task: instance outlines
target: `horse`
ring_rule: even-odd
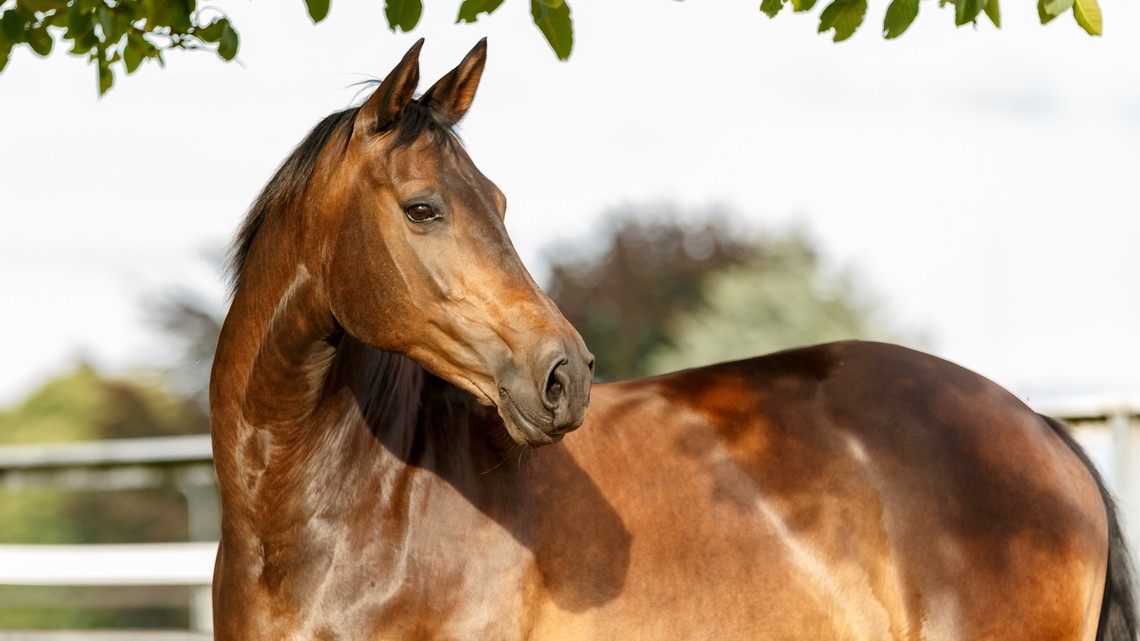
[[[453,132],[473,101],[486,59],[486,40],[418,98],[420,40],[362,103],[324,118],[286,159],[253,204],[235,239],[230,308],[219,340],[211,380],[212,441],[222,509],[222,528],[213,583],[215,639],[380,639],[577,640],[582,639],[1135,640],[1137,625],[1128,556],[1110,493],[1065,426],[1035,413],[998,385],[947,361],[898,346],[857,341],[819,345],[638,380],[593,384],[593,358],[578,334],[525,270],[505,231],[506,197],[475,165]]]

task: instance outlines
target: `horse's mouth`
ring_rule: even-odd
[[[540,427],[540,422],[527,416],[517,405],[507,389],[500,389],[500,401],[497,405],[499,415],[503,420],[508,433],[516,443],[523,446],[536,447],[557,443],[561,441],[567,431],[547,431]],[[548,427],[553,427],[548,417],[545,422]]]

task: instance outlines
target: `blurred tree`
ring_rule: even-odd
[[[156,378],[114,379],[103,377],[90,365],[82,365],[74,371],[51,380],[15,408],[0,413],[0,444],[37,443],[199,433],[208,432],[208,419],[201,406],[170,391]],[[0,493],[0,543],[100,543],[186,541],[188,534],[186,499],[174,489],[145,490],[73,492],[44,490]],[[20,600],[18,588],[6,588],[5,600],[0,600],[0,627],[172,627],[184,627],[188,620],[185,608],[157,608],[141,610],[105,610],[70,608],[63,604],[52,608],[7,606]]]
[[[781,350],[787,348],[843,339],[898,340],[883,331],[874,319],[874,307],[858,292],[849,273],[828,273],[821,266],[817,256],[804,236],[794,233],[784,236],[768,236],[762,242],[763,251],[745,262],[732,265],[708,275],[701,286],[704,305],[669,315],[664,324],[664,334],[668,340],[655,347],[646,357],[645,368],[649,373],[658,373]]]
[[[583,240],[578,248],[562,249],[559,256],[548,255],[552,273],[547,290],[569,321],[576,327],[595,356],[597,376],[604,380],[626,379],[647,373],[643,357],[657,346],[668,341],[664,321],[667,314],[692,310],[702,303],[701,287],[705,275],[730,265],[742,263],[757,254],[758,248],[731,228],[721,214],[711,213],[703,223],[683,223],[677,212],[669,208],[636,207],[624,212],[608,212],[604,217],[606,229]],[[598,235],[603,236],[599,249]]]
[[[188,289],[179,289],[172,292],[144,299],[142,303],[150,324],[157,330],[163,340],[172,344],[172,351],[177,355],[163,372],[168,381],[184,396],[196,402],[202,410],[208,412],[208,389],[213,357],[221,329],[224,311],[218,309],[205,296]]]
[[[163,63],[163,53],[174,49],[209,50],[228,62],[237,56],[240,35],[216,5],[198,9],[196,0],[1,0],[0,5],[0,72],[7,64],[12,48],[23,43],[41,57],[51,54],[56,36],[70,42],[70,54],[84,56],[96,65],[100,95],[109,90],[114,82],[113,65],[120,65],[130,75],[147,59]],[[529,0],[533,22],[559,59],[568,60],[574,44],[573,21],[568,0]],[[830,0],[819,14],[819,33],[833,32],[834,41],[846,40],[862,25],[867,9],[867,0]],[[1102,34],[1102,15],[1097,0],[1036,0],[1037,12],[1042,25],[1070,10],[1077,24],[1092,36]],[[1001,28],[999,0],[940,0],[939,6],[952,5],[954,21],[958,26],[975,25],[983,12],[994,26]],[[392,31],[413,31],[423,14],[423,0],[384,0],[385,22]],[[882,27],[883,37],[894,38],[906,31],[919,13],[920,0],[892,0],[885,11]],[[458,8],[456,22],[472,23],[498,10],[504,0],[462,0]],[[787,4],[797,13],[813,10],[817,0],[760,0],[759,9],[773,19]],[[304,0],[313,23],[326,19],[330,9],[330,0]]]
[[[844,338],[892,338],[879,329],[870,302],[860,296],[849,274],[826,272],[803,234],[755,235],[732,227],[727,221],[737,217],[724,213],[703,216],[706,222],[692,223],[668,208],[635,207],[626,212],[611,212],[604,217],[607,227],[556,255],[547,251],[552,273],[547,291],[583,337],[596,359],[599,380],[616,380],[760,354],[784,348]]]

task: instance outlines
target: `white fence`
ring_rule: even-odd
[[[217,542],[211,540],[217,533],[218,508],[209,435],[202,435],[0,447],[0,490],[13,491],[41,488],[88,490],[113,490],[170,487],[182,493],[187,500],[189,528],[193,542],[108,545],[0,545],[0,586],[52,586],[125,589],[136,588],[129,600],[137,604],[146,604],[148,599],[169,600],[169,594],[160,588],[177,587],[186,589],[192,629],[203,634],[129,633],[117,631],[103,638],[128,639],[209,639],[212,621],[210,588]],[[97,633],[33,632],[0,632],[0,641],[46,641],[54,639],[100,639]]]

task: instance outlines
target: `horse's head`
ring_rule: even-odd
[[[539,445],[555,442],[582,423],[589,400],[594,359],[578,334],[534,282],[514,250],[503,223],[506,201],[501,191],[478,170],[450,130],[471,105],[484,65],[487,45],[482,40],[460,64],[417,99],[412,97],[419,78],[418,56],[422,40],[414,46],[357,112],[350,136],[344,141],[343,156],[317,196],[316,210],[325,212],[324,283],[336,321],[352,336],[372,347],[405,355],[433,373],[495,406],[513,439],[520,444]]]

